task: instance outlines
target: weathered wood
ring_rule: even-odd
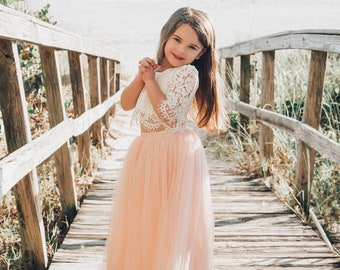
[[[234,63],[234,59],[232,58],[226,58],[225,61],[225,80],[227,85],[231,90],[233,87],[233,81]]]
[[[109,96],[113,96],[118,90],[117,88],[116,90],[116,83],[117,77],[116,79],[117,69],[117,62],[112,60],[108,60],[109,69]]]
[[[6,40],[0,39],[0,103],[6,136],[7,148],[9,153],[13,152],[32,140],[31,139],[30,127],[25,104],[26,104],[19,59],[17,45],[13,42]],[[23,177],[13,189],[17,206],[23,258],[23,269],[35,269],[39,270],[46,269],[47,261],[46,243],[41,211],[38,187],[38,182],[35,168],[32,168],[32,172]]]
[[[323,29],[321,30],[303,30],[283,32],[250,40],[248,41],[237,43],[235,45],[224,47],[220,49],[220,54],[222,58],[230,58],[242,55],[249,55],[264,51],[268,51],[288,49],[307,49],[320,51],[340,53],[340,30],[331,30]]]
[[[54,127],[65,120],[65,112],[64,103],[59,72],[59,66],[57,56],[53,48],[43,47],[39,48],[40,53],[44,87],[45,87],[50,127]],[[70,223],[76,214],[77,210],[77,196],[74,179],[74,173],[69,146],[69,142],[67,140],[54,154],[55,163],[58,187],[60,195],[60,201],[62,208],[63,214],[62,216],[67,218]]]
[[[112,96],[118,91],[117,86],[117,65],[119,65],[115,62],[117,61],[109,60],[109,96]],[[117,106],[112,106],[114,107],[110,110],[110,114],[113,115],[114,115],[116,107]]]
[[[239,95],[240,101],[247,103],[251,102],[250,101],[250,83],[251,75],[250,56],[248,55],[243,55],[242,57],[241,55],[240,85],[240,91]],[[244,115],[240,114],[240,120],[241,132],[244,132],[249,133],[249,118]],[[240,137],[243,138],[243,136]]]
[[[311,56],[308,81],[308,84],[303,115],[303,122],[318,130],[320,124],[321,116],[323,89],[324,79],[326,66],[327,52],[316,51],[312,51]],[[303,142],[299,140],[298,144],[297,155],[297,169],[295,179],[296,194],[303,207],[304,211],[307,216],[309,215],[309,209],[314,171],[315,156],[316,154],[315,150],[311,148]]]
[[[100,58],[100,88],[101,100],[102,102],[106,100],[109,96],[109,72],[108,67],[109,69],[108,60],[104,58]],[[103,120],[103,124],[106,129],[108,130],[109,128],[109,120],[110,112],[106,113],[102,120]]]
[[[99,70],[100,68],[98,62],[98,57],[90,56],[88,56],[88,64],[89,80],[90,96],[91,108],[97,106],[100,102],[101,104],[100,85],[100,79]],[[92,144],[98,147],[98,148],[102,148],[103,146],[103,141],[102,122],[103,121],[99,120],[95,123],[94,123],[91,129],[92,140]]]
[[[217,161],[213,155],[208,155],[215,219],[214,269],[281,269],[285,267],[289,269],[336,269],[340,264],[340,258],[330,250],[327,246],[309,226],[304,226],[299,219],[270,192],[261,179],[254,179],[236,173],[231,164]],[[134,136],[138,135],[138,130],[127,127],[130,115],[119,110],[116,114],[117,120],[111,124],[111,128],[124,134],[116,140],[110,140],[110,146],[119,145],[119,151],[115,151],[112,156],[100,163],[95,183],[91,188],[84,202],[63,243],[54,256],[50,270],[82,269],[83,270],[98,269],[104,256],[105,238],[107,237],[111,207],[115,199],[118,183],[119,172],[125,152]],[[235,189],[239,184],[243,189]]]
[[[120,58],[119,53],[110,48],[109,48],[102,44],[85,38],[52,25],[34,17],[4,6],[0,4],[0,37],[4,37],[6,39],[26,41],[34,44],[55,47],[61,49],[80,52],[85,54],[101,56],[110,59],[114,59],[118,60]]]
[[[75,117],[79,116],[85,112],[87,108],[86,104],[84,84],[83,68],[82,67],[81,56],[79,52],[75,52],[69,51],[68,54],[69,63],[70,71],[70,77],[72,89],[72,93],[74,108]],[[83,173],[88,175],[92,175],[92,161],[90,149],[90,137],[89,132],[87,129],[83,134],[77,136],[78,156],[78,161]]]
[[[332,160],[338,164],[340,164],[340,143],[338,143],[317,130],[313,128],[308,125],[291,118],[279,114],[274,112],[269,111],[254,107],[248,104],[237,101],[232,100],[228,99],[228,105],[231,109],[239,112],[268,126],[278,128],[291,134],[297,139],[303,141],[322,154],[328,158]]]
[[[275,51],[262,52],[262,81],[261,104],[261,108],[269,110],[274,110],[274,78],[275,56]],[[269,127],[262,125],[260,127],[259,144],[259,148],[261,159],[270,160],[273,155],[273,143],[274,137],[273,132]]]
[[[78,136],[88,130],[88,127],[100,119],[111,108],[120,100],[120,91],[112,97],[103,103],[87,111],[82,115],[75,119],[67,119],[61,123],[47,131],[43,134],[34,140],[29,142],[12,153],[0,160],[0,199],[5,194],[23,177],[49,157],[68,140],[73,136]]]

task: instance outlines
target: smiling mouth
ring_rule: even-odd
[[[173,53],[174,54],[172,54],[175,59],[179,60],[183,60],[185,58],[180,57]]]

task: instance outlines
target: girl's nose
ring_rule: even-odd
[[[184,46],[180,46],[182,45],[178,46],[177,51],[179,55],[180,53],[180,56],[184,55],[186,52],[186,47]]]

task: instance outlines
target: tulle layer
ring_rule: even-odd
[[[131,145],[128,151],[121,174],[119,190],[112,214],[109,235],[107,241],[106,269],[116,270],[212,270],[213,231],[213,218],[210,188],[207,165],[204,150],[196,133],[192,131],[183,131],[172,134],[156,133],[142,135],[136,138]]]

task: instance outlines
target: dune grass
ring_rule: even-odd
[[[283,131],[274,128],[274,156],[270,163],[261,160],[258,150],[257,140],[259,125],[251,121],[248,131],[240,127],[238,114],[230,111],[231,128],[222,136],[212,142],[219,157],[235,162],[239,168],[251,174],[257,174],[264,179],[282,201],[286,202],[301,218],[304,222],[312,225],[301,210],[294,195],[293,188],[297,158],[297,142],[294,137]],[[302,118],[305,95],[307,88],[310,52],[300,50],[276,51],[275,62],[275,111],[298,120]],[[318,154],[315,163],[311,205],[321,223],[336,249],[340,249],[340,165]],[[338,62],[339,54],[328,54],[325,79],[320,131],[338,143],[340,139],[340,124],[339,120],[340,110],[340,66]],[[235,63],[233,78],[233,85],[228,94],[231,98],[237,98],[237,93],[239,77],[239,63]],[[261,90],[261,78],[252,81],[251,88],[250,103],[254,104],[258,97],[254,98],[255,89],[259,94]],[[255,55],[252,59],[252,63],[257,71],[258,77],[261,72],[260,55]],[[264,175],[269,171],[271,175]]]

